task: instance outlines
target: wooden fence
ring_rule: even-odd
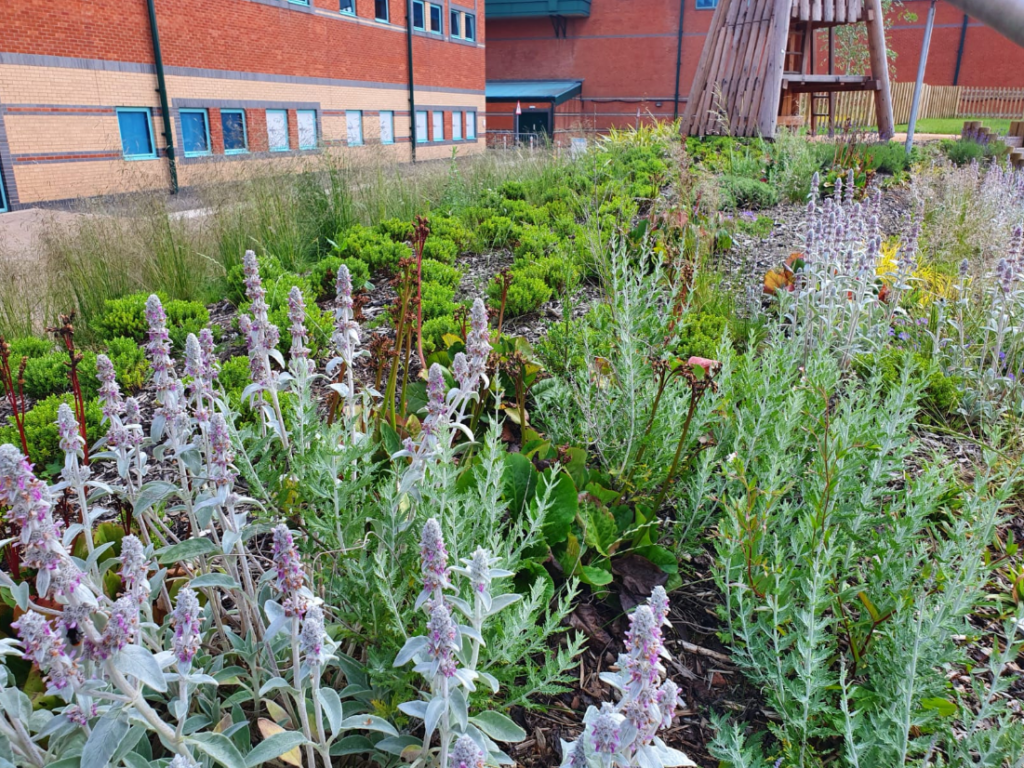
[[[967,117],[1024,119],[1024,88],[985,88],[954,86],[932,86],[925,84],[922,91],[918,118],[950,118]],[[840,126],[848,121],[855,126],[870,126],[875,124],[874,93],[869,91],[836,93],[835,119]],[[908,124],[913,98],[914,82],[898,82],[891,84],[894,118],[896,124]],[[803,113],[809,117],[809,98],[805,98]]]

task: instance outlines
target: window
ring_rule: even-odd
[[[363,143],[362,126],[362,112],[351,110],[346,112],[347,142],[350,146],[360,145]]]
[[[185,157],[191,157],[209,155],[211,145],[209,132],[208,115],[206,109],[180,109],[180,119],[182,134],[182,144]]]
[[[417,111],[415,118],[415,125],[416,143],[423,143],[428,141],[428,120],[426,111]]]
[[[390,111],[382,111],[380,114],[380,140],[382,144],[394,144],[394,113]]]
[[[289,143],[289,136],[287,114],[286,110],[267,110],[266,115],[268,143],[270,151],[286,151],[290,148]]]
[[[466,124],[465,125],[465,136],[466,140],[476,140],[476,112],[466,112],[465,117]]]
[[[424,4],[423,0],[413,0],[412,9],[412,21],[414,29],[425,30],[425,19]]]
[[[708,9],[715,9],[718,4],[718,0],[696,0],[696,6],[695,6],[697,10]]]
[[[245,114],[243,110],[221,110],[221,122],[225,154],[235,154],[247,152],[248,150]]]
[[[0,172],[0,213],[8,211],[8,205],[6,197],[6,193],[4,187],[4,181],[2,172]]]
[[[293,4],[307,6],[309,6],[309,0],[288,0]]]
[[[341,13],[351,15],[355,15],[355,0],[340,0],[340,7],[339,9]]]
[[[299,145],[299,149],[315,149],[318,145],[316,111],[314,110],[296,110]]]
[[[442,9],[441,5],[429,4],[429,14],[430,26],[428,31],[435,34],[443,34],[443,22]]]
[[[387,0],[375,0],[375,18],[380,21],[389,21],[389,9]]]
[[[460,22],[461,12],[453,9],[450,12],[450,33],[451,37],[457,38],[461,37],[461,24]]]
[[[117,113],[123,155],[126,160],[133,160],[156,159],[156,153],[151,120],[151,110],[147,108],[118,108]]]
[[[432,133],[431,140],[436,142],[444,140],[444,113],[440,111],[435,111],[431,113],[432,127]]]
[[[452,140],[460,140],[463,138],[462,133],[462,123],[463,113],[460,111],[452,111]]]
[[[475,15],[467,13],[463,13],[463,39],[470,41],[475,41]]]

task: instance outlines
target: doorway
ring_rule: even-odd
[[[539,140],[543,134],[544,137],[550,136],[550,115],[548,111],[532,110],[526,110],[519,116],[519,126],[520,140],[531,134],[535,134]]]

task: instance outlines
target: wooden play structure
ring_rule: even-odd
[[[801,125],[805,119],[800,113],[801,94],[809,94],[811,130],[817,130],[819,121],[826,120],[831,132],[835,122],[835,94],[841,92],[870,91],[874,94],[875,115],[881,140],[893,137],[893,119],[881,0],[720,0],[705,42],[682,123],[683,135],[718,135],[774,137],[777,127]],[[864,76],[834,74],[834,30],[838,25],[866,23],[872,74]],[[815,44],[815,30],[828,30],[827,72],[816,72],[818,53]]]

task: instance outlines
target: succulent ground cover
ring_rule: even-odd
[[[337,176],[292,189],[316,214],[266,225],[247,240],[218,218],[223,268],[213,305],[170,279],[101,297],[78,295],[51,329],[0,341],[4,425],[0,430],[0,503],[5,527],[0,589],[0,764],[33,766],[469,766],[1007,766],[1024,762],[1020,655],[1024,634],[1020,455],[1024,398],[1024,180],[995,161],[962,165],[944,146],[913,157],[851,137],[822,147],[791,136],[771,145],[725,139],[681,143],[670,126],[613,134],[581,156],[524,159],[522,171],[471,182],[472,167],[453,161],[438,194],[410,209],[403,198],[364,197],[363,216]],[[738,242],[752,248],[786,232],[776,259],[755,275],[722,275]]]

